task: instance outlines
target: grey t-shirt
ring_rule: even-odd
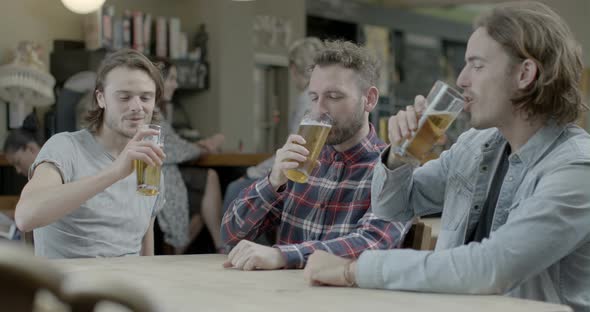
[[[136,177],[134,173],[115,183],[83,204],[77,209],[53,223],[34,230],[35,255],[51,258],[108,257],[131,255],[139,255],[143,238],[149,226],[151,218],[164,204],[163,196],[144,196],[136,193]],[[89,131],[85,129],[71,133],[59,133],[50,138],[44,145],[31,168],[29,175],[31,177],[34,170],[39,164],[46,162],[54,164],[59,171],[65,184],[96,175],[114,162],[114,158],[104,150]]]

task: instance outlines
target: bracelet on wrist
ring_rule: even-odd
[[[352,264],[355,261],[351,261],[347,263],[344,269],[344,278],[347,287],[355,287],[357,286],[355,281],[352,276],[351,268]]]

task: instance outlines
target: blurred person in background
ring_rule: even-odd
[[[14,167],[17,173],[26,177],[30,168],[41,148],[41,145],[36,135],[37,127],[33,113],[25,119],[21,128],[13,130],[9,133],[5,140],[3,149],[7,162]],[[12,219],[14,219],[14,211],[7,211],[3,213]]]
[[[173,110],[172,98],[178,86],[176,67],[165,59],[157,58],[153,61],[160,67],[164,81],[163,100],[157,105],[164,118],[161,123],[164,140],[164,151],[167,157],[162,168],[166,190],[165,194],[166,206],[157,217],[159,227],[163,233],[165,245],[164,252],[168,254],[172,253],[183,254],[205,225],[211,236],[217,252],[223,252],[220,232],[222,201],[220,184],[218,174],[212,169],[189,167],[179,168],[179,164],[213,153],[218,153],[224,141],[224,136],[220,134],[192,143],[181,138],[176,132],[171,125]]]
[[[24,176],[27,176],[29,170],[41,148],[41,146],[36,137],[36,129],[35,125],[28,125],[24,122],[23,127],[11,131],[8,135],[5,141],[3,150],[6,158],[9,164],[14,167],[17,173]]]
[[[289,133],[297,133],[299,124],[304,115],[311,108],[311,102],[307,93],[307,89],[311,74],[311,68],[314,63],[314,57],[323,46],[323,42],[319,39],[315,37],[307,37],[298,40],[292,43],[289,49],[288,55],[289,63],[289,71],[292,79],[298,92],[296,103],[290,110],[288,125]],[[257,165],[248,168],[245,176],[229,184],[226,190],[223,205],[223,212],[225,212],[231,203],[243,189],[249,186],[257,180],[267,175],[270,171],[274,162],[274,156]]]

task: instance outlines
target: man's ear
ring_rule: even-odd
[[[364,97],[365,99],[363,104],[365,112],[369,112],[373,111],[376,106],[378,102],[379,97],[379,93],[378,89],[374,86],[371,86],[367,91]]]
[[[537,78],[538,68],[537,64],[531,59],[526,59],[520,64],[520,68],[518,74],[518,88],[521,90],[527,89],[535,80]]]
[[[98,106],[103,109],[105,108],[105,106],[104,95],[102,91],[97,90],[95,91],[95,95],[97,102]]]

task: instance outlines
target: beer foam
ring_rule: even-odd
[[[329,124],[324,123],[320,121],[310,120],[303,120],[300,125],[303,126],[313,126],[330,127],[330,128],[333,127]]]

